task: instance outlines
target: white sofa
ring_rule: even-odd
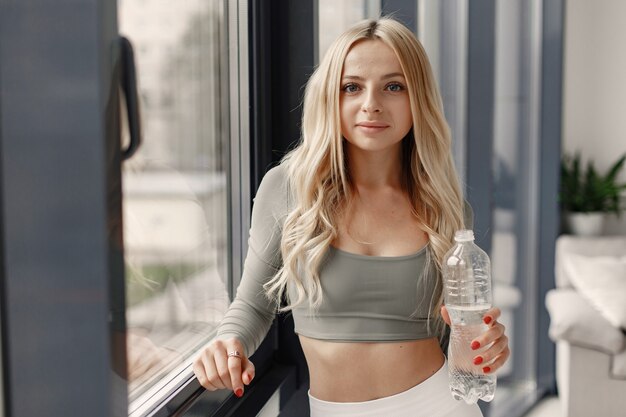
[[[557,239],[555,266],[556,289],[549,291],[546,297],[546,306],[550,315],[550,338],[557,343],[556,361],[557,383],[563,417],[626,417],[626,336],[624,329],[610,323],[614,319],[608,318],[605,311],[593,303],[598,299],[590,299],[587,289],[580,287],[579,269],[572,269],[571,259],[591,260],[588,265],[595,265],[594,260],[609,257],[624,260],[626,256],[626,236],[582,237],[563,235]],[[623,297],[626,306],[626,293],[619,292],[615,297]],[[601,280],[593,276],[588,280],[592,284]]]

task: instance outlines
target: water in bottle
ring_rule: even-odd
[[[451,332],[448,350],[448,357],[450,388],[453,397],[458,400],[463,400],[469,404],[476,403],[478,399],[490,402],[494,397],[496,385],[496,375],[486,374],[481,369],[489,363],[473,364],[474,358],[486,350],[487,346],[482,346],[476,350],[471,350],[471,342],[487,330],[488,326],[483,321],[484,314],[492,306],[490,261],[487,254],[474,243],[474,238],[472,230],[460,230],[455,233],[455,245],[445,256],[443,265],[444,295],[445,303],[451,319]]]

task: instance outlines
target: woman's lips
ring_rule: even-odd
[[[390,126],[386,124],[378,122],[360,122],[362,123],[357,123],[356,127],[367,133],[376,133],[381,131]]]

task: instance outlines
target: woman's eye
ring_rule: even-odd
[[[398,83],[392,83],[387,86],[387,88],[388,90],[394,92],[398,92],[403,90],[404,89],[402,85]]]
[[[358,91],[358,86],[355,84],[348,84],[343,87],[343,91],[349,93],[353,93]]]

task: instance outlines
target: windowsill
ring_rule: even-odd
[[[195,336],[198,340],[190,342],[195,346],[192,353],[179,364],[170,371],[163,375],[154,383],[143,392],[138,395],[129,402],[128,407],[128,417],[141,417],[154,415],[158,409],[167,406],[175,395],[186,388],[195,381],[196,389],[200,387],[193,372],[193,363],[198,354],[205,345],[215,338],[215,329],[213,329],[212,334],[208,339],[203,336],[201,332],[189,332],[184,334],[187,339],[192,340]],[[190,352],[186,348],[185,351]]]
[[[151,414],[164,404],[166,404],[168,399],[187,385],[195,380],[192,368],[193,356],[176,368],[162,380],[167,382],[163,384],[157,384],[149,389],[137,398],[131,403],[129,403],[128,412],[129,417],[143,417]]]
[[[296,372],[295,367],[276,364],[272,361],[275,350],[276,328],[272,327],[264,341],[250,358],[256,365],[256,377],[246,389],[244,400],[236,398],[232,392],[227,390],[220,390],[212,392],[205,391],[200,385],[193,372],[192,366],[196,355],[190,357],[165,376],[156,384],[148,389],[129,404],[128,413],[129,417],[167,417],[173,415],[185,415],[190,407],[196,410],[199,406],[202,411],[202,415],[217,415],[222,416],[225,411],[242,406],[255,408],[267,401],[278,387],[281,386],[281,394],[284,399],[291,397],[296,382],[295,378]],[[289,384],[282,384],[288,378]],[[188,415],[198,415],[192,412]],[[257,415],[253,413],[243,415]]]

